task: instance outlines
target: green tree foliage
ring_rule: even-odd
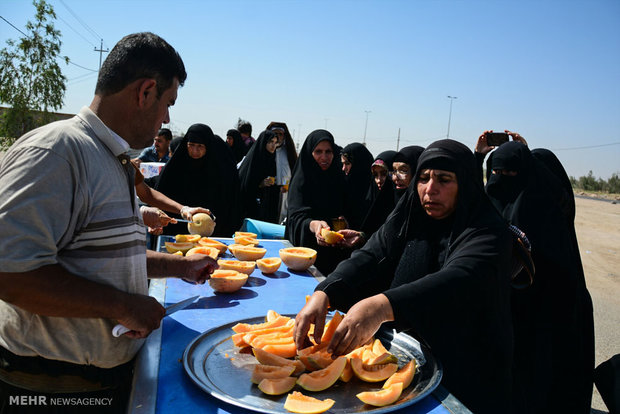
[[[0,102],[11,107],[0,117],[0,148],[10,146],[14,140],[29,130],[49,122],[51,118],[49,111],[54,111],[62,106],[64,97],[66,80],[57,61],[59,57],[61,44],[60,31],[54,28],[53,22],[56,18],[53,8],[43,0],[33,0],[36,11],[34,22],[28,21],[26,28],[27,36],[21,38],[17,41],[11,39],[7,40],[7,47],[0,50]],[[70,60],[65,57],[65,64]]]
[[[618,173],[613,173],[608,180],[604,180],[601,178],[595,178],[591,170],[590,170],[587,176],[582,176],[577,179],[571,176],[570,180],[573,187],[581,190],[595,192],[603,192],[620,194],[620,177]]]

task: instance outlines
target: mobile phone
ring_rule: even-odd
[[[487,133],[486,136],[487,145],[492,146],[498,146],[509,141],[509,137],[507,133],[498,133],[492,132],[494,133]]]

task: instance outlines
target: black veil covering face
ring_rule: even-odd
[[[404,147],[397,152],[392,162],[403,162],[409,165],[410,169],[412,173],[416,170],[416,166],[419,158],[424,149],[423,147],[413,145],[411,146]],[[397,203],[399,200],[405,193],[408,189],[400,189],[394,188],[395,203]],[[392,164],[390,164],[389,169],[391,170],[393,169]],[[412,184],[414,180],[412,177]]]
[[[515,329],[515,353],[516,399],[525,402],[521,412],[590,412],[594,362],[594,342],[592,301],[586,287],[574,226],[574,197],[566,182],[566,173],[555,156],[546,150],[531,150],[520,142],[508,142],[494,151],[488,163],[486,192],[505,218],[525,232],[532,245],[532,256],[536,269],[533,285],[529,289],[513,292],[513,321]],[[494,170],[514,170],[518,175],[490,174]]]
[[[280,186],[275,185],[259,188],[259,185],[266,177],[276,177],[276,158],[275,153],[270,153],[265,146],[276,137],[273,131],[263,131],[258,138],[247,154],[239,170],[239,175],[241,188],[243,212],[243,216],[273,223],[277,223],[279,214],[279,204]]]
[[[293,173],[289,188],[288,203],[288,211],[286,223],[285,237],[295,246],[303,246],[312,248],[318,251],[317,259],[315,265],[323,274],[328,274],[340,261],[349,256],[350,251],[330,247],[318,246],[315,235],[309,228],[310,222],[314,220],[323,220],[332,228],[332,219],[340,217],[344,214],[344,196],[345,184],[339,155],[340,149],[335,143],[332,134],[325,130],[316,130],[309,134],[301,148]],[[328,169],[323,172],[313,157],[312,152],[321,141],[326,141],[331,145],[334,155],[333,161]]]
[[[389,173],[392,169],[392,165],[397,152],[393,150],[389,150],[381,153],[375,158],[371,168],[372,173],[372,166],[378,165],[386,171],[387,175],[381,190],[377,187],[373,176],[373,182],[369,190],[368,198],[371,200],[371,205],[367,214],[362,224],[361,229],[368,237],[378,229],[385,221],[394,208],[395,204],[394,184]]]
[[[240,210],[239,179],[235,162],[227,145],[223,140],[215,137],[209,126],[202,124],[194,124],[188,130],[173,156],[164,167],[160,175],[160,179],[156,189],[177,202],[188,206],[209,208],[216,218],[216,225],[213,236],[229,237],[240,228],[241,223]],[[206,155],[199,159],[194,159],[189,155],[187,147],[188,142],[198,143],[206,146]],[[170,224],[164,228],[164,234],[186,234],[188,231],[186,223],[179,223],[175,225]]]
[[[231,129],[227,131],[227,137],[232,137],[233,141],[233,145],[230,147],[232,152],[236,163],[240,162],[243,158],[245,154],[245,147],[241,135],[239,131],[235,129]]]
[[[373,181],[372,177],[371,166],[373,162],[373,157],[369,150],[362,143],[353,143],[344,147],[341,153],[352,165],[349,174],[345,176],[345,213],[344,215],[348,222],[349,228],[358,230],[361,229],[362,223],[370,208],[372,201],[369,197],[371,186],[376,186]]]
[[[351,258],[343,262],[316,288],[328,294],[330,305],[344,311],[363,298],[382,293],[389,299],[395,318],[394,327],[407,332],[429,345],[433,353],[444,366],[443,385],[475,413],[510,413],[512,350],[512,330],[510,316],[510,274],[512,242],[507,225],[487,198],[476,174],[476,164],[472,152],[464,145],[452,140],[441,140],[430,145],[420,157],[415,178],[424,169],[441,169],[454,172],[457,178],[458,190],[456,208],[450,216],[441,220],[430,218],[422,208],[416,185],[411,185],[383,226],[372,236],[364,247],[353,252]]]

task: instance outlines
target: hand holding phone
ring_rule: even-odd
[[[507,133],[501,132],[502,133],[494,132],[488,132],[490,133],[486,133],[486,141],[488,146],[498,146],[509,141],[509,137]]]

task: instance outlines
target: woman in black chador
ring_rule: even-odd
[[[229,146],[231,150],[236,163],[240,162],[244,157],[246,152],[242,137],[239,131],[235,129],[231,129],[227,131],[226,142],[228,146]]]
[[[364,219],[368,213],[372,202],[371,195],[371,187],[375,185],[372,178],[371,166],[373,162],[373,157],[369,150],[362,143],[351,143],[343,148],[340,155],[345,175],[345,214],[348,224],[348,228],[353,229],[360,230]]]
[[[340,149],[335,143],[332,134],[325,130],[316,130],[308,135],[300,151],[299,157],[294,168],[288,195],[288,211],[286,223],[285,236],[294,246],[303,246],[312,248],[318,251],[315,266],[325,275],[332,271],[338,263],[350,255],[350,250],[327,245],[320,234],[322,228],[331,228],[335,219],[344,218],[344,174],[341,169]]]
[[[517,413],[540,413],[555,412],[590,413],[594,359],[594,338],[592,301],[586,287],[574,226],[574,199],[564,170],[553,154],[545,150],[530,150],[523,143],[513,141],[501,145],[487,160],[487,194],[505,218],[525,232],[532,245],[532,256],[536,269],[533,285],[526,290],[515,290],[512,294],[515,335],[515,400]]]
[[[194,124],[189,128],[177,150],[161,172],[157,189],[169,197],[185,205],[198,205],[209,209],[217,219],[213,236],[229,237],[241,226],[239,188],[239,179],[235,162],[230,151],[223,140],[215,137],[210,127],[203,124]],[[187,225],[183,223],[170,224],[164,228],[164,233],[172,235],[188,233]]]
[[[413,175],[416,170],[418,159],[424,149],[423,147],[412,145],[403,148],[395,154],[391,167],[392,173],[391,177],[394,185],[395,203],[397,203],[407,190],[414,177]]]
[[[381,153],[375,158],[371,166],[371,171],[373,182],[369,190],[369,198],[371,201],[371,205],[366,216],[363,221],[361,229],[365,234],[369,238],[379,227],[385,223],[387,216],[391,213],[395,206],[394,186],[390,172],[392,169],[393,160],[397,153],[395,150],[389,150]]]
[[[384,322],[393,321],[393,328],[408,333],[429,345],[431,351],[443,365],[443,385],[474,413],[506,413],[510,410],[512,352],[512,329],[510,317],[510,275],[512,240],[506,223],[489,201],[476,174],[476,164],[472,152],[462,144],[452,140],[441,140],[430,145],[420,156],[413,182],[387,221],[360,250],[354,251],[350,259],[343,262],[319,285],[306,305],[297,315],[294,335],[297,347],[302,348],[310,324],[315,323],[314,338],[321,337],[328,306],[347,313],[334,335],[327,350],[339,355],[345,354],[369,340]]]
[[[276,157],[275,152],[279,140],[273,131],[263,131],[247,154],[239,170],[243,210],[243,216],[273,223],[278,223],[279,211],[280,186],[276,184]]]

